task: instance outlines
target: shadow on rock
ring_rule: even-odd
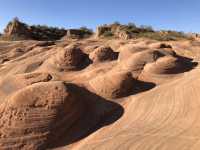
[[[78,67],[76,70],[79,71],[86,68],[91,64],[93,63],[91,59],[90,60],[88,54],[84,54],[82,61],[82,62]]]
[[[189,71],[195,68],[198,64],[198,62],[193,62],[193,59],[181,56],[177,56],[178,60],[177,63],[180,64],[181,64],[180,67],[175,70],[173,70],[177,73],[181,73]]]
[[[132,95],[136,94],[150,90],[156,86],[156,84],[151,82],[146,82],[138,80],[135,82],[137,82],[136,85],[138,85],[134,87],[132,91],[133,92],[129,94]]]
[[[111,101],[109,101],[93,93],[82,87],[79,87],[73,84],[68,84],[67,82],[67,86],[69,90],[73,93],[77,93],[77,99],[81,100],[82,106],[81,117],[69,128],[71,129],[63,130],[62,134],[55,138],[54,135],[50,135],[52,136],[54,140],[50,140],[48,148],[55,148],[68,145],[78,141],[86,137],[104,126],[111,124],[116,121],[123,115],[124,111],[123,107],[116,103]]]

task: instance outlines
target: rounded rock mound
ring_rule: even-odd
[[[23,74],[13,75],[7,76],[0,80],[0,102],[6,98],[4,97],[6,97],[15,92],[27,86],[40,82],[47,82],[51,80],[52,80],[53,77],[50,74],[46,73],[34,72],[36,73],[31,73]]]
[[[146,72],[156,74],[171,74],[176,72],[181,69],[181,64],[178,60],[177,58],[169,56],[165,56],[167,57],[164,57],[155,62],[151,63],[150,63],[146,65],[145,66],[143,71]]]
[[[94,63],[99,62],[109,61],[116,60],[118,57],[118,52],[114,52],[111,48],[112,47],[106,46],[101,46],[97,48],[95,50],[89,54],[89,57]]]
[[[111,113],[116,112],[123,113],[123,110],[120,105],[114,103],[106,100],[90,92],[86,89],[70,83],[65,83],[61,81],[52,81],[50,82],[42,82],[31,85],[21,89],[7,97],[6,101],[0,105],[0,145],[1,149],[9,150],[11,149],[30,150],[53,149],[65,145],[71,144],[86,136],[98,128],[104,125],[107,122],[102,119],[113,115]],[[108,123],[112,122],[112,118]]]
[[[122,45],[119,49],[119,51],[120,51],[118,60],[121,61],[125,60],[131,56],[132,55],[136,53],[144,51],[148,49],[148,47],[143,45],[146,45],[144,44],[124,44],[126,45]]]
[[[67,85],[62,82],[57,81],[55,82],[43,82],[34,84],[30,86],[24,88],[10,96],[10,97],[6,102],[1,105],[0,110],[1,115],[0,116],[0,147],[3,149],[45,149],[59,138],[63,133],[68,131],[76,120],[80,117],[83,112],[81,101],[78,101],[74,93],[70,91]]]
[[[126,70],[132,72],[138,72],[142,71],[144,67],[146,64],[154,62],[163,57],[168,56],[175,56],[176,54],[175,52],[170,50],[171,51],[167,50],[147,50],[149,51],[144,51],[133,54],[132,55],[128,60],[123,60],[125,61],[121,62],[121,68],[122,70]]]
[[[78,70],[88,65],[89,63],[89,59],[87,54],[83,53],[81,49],[76,45],[70,45],[64,48],[59,49],[58,53],[54,56],[53,56],[48,60],[47,64],[49,63],[53,66],[61,71]]]
[[[155,62],[147,64],[144,68],[143,73],[158,74],[175,74],[182,73],[186,71],[188,71],[194,68],[197,64],[186,58],[178,57],[166,56],[162,58],[161,58]]]
[[[105,98],[113,98],[111,99],[127,96],[133,91],[134,87],[134,82],[136,81],[132,76],[132,74],[128,72],[129,73],[125,72],[127,73],[108,73],[104,75],[98,76],[90,81],[89,83],[91,87],[95,92],[97,94]]]

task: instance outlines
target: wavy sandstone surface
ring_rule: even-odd
[[[159,42],[145,39],[129,40],[124,40],[86,39],[84,40],[69,40],[53,42],[24,41],[8,42],[0,42],[0,149],[5,150],[43,150],[47,149],[64,150],[167,150],[200,150],[200,80],[199,76],[200,72],[199,64],[200,52],[200,41],[187,41]]]

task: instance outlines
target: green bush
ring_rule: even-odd
[[[178,32],[176,32],[172,31],[174,32],[167,32],[164,34],[163,34],[160,32],[140,32],[137,36],[138,38],[142,38],[142,37],[151,39],[161,41],[174,41],[184,39],[190,39],[182,33]]]
[[[103,33],[103,36],[106,37],[111,37],[115,35],[110,31],[107,31]]]
[[[192,39],[186,35],[182,32],[172,31],[154,31],[154,29],[150,26],[143,25],[138,27],[133,23],[131,22],[125,25],[121,24],[117,21],[109,25],[107,24],[101,26],[101,30],[98,36],[113,38],[116,35],[121,32],[126,33],[131,36],[129,37],[140,38],[147,38],[162,41],[178,40],[185,39]],[[6,37],[6,34],[2,35],[0,33],[0,40],[24,40],[28,39],[39,40],[58,40],[65,36],[67,34],[67,30],[62,28],[52,27],[50,27],[46,25],[32,25],[30,26],[22,22],[20,22],[18,18],[14,18],[13,21],[9,22],[7,28],[3,31],[5,31],[5,33],[10,29],[9,26],[14,24],[18,27],[20,26],[19,31],[19,32],[13,34]],[[81,38],[85,38],[89,37],[93,34],[92,30],[84,26],[79,29],[73,29],[76,31],[72,31],[72,34],[76,35]],[[22,31],[21,33],[20,31],[21,29]]]
[[[121,25],[119,21],[116,21],[112,24],[115,25]]]
[[[136,23],[130,22],[126,25],[130,28],[136,28],[138,27],[134,24]]]
[[[140,28],[142,30],[144,31],[142,32],[154,32],[153,28],[150,26],[145,25],[141,25]]]
[[[79,28],[81,29],[80,30],[83,36],[83,38],[85,38],[89,37],[93,34],[93,30],[88,28],[84,26]]]
[[[58,40],[62,38],[64,35],[65,37],[66,31],[65,29],[61,29],[56,27],[49,27],[45,25],[33,25],[31,26],[30,27],[31,31],[31,35],[33,39],[38,40]]]

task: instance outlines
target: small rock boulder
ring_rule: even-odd
[[[28,86],[15,93],[8,98],[6,103],[3,103],[0,108],[1,116],[0,127],[1,138],[5,139],[0,141],[1,148],[8,149],[44,149],[48,148],[49,144],[58,139],[63,133],[68,131],[72,126],[80,117],[83,112],[81,101],[77,99],[74,93],[69,90],[69,86],[65,85],[65,83],[57,81],[58,82],[50,82],[46,83],[42,82]]]
[[[97,48],[95,50],[89,54],[89,57],[94,63],[98,62],[109,61],[114,60],[118,58],[118,52],[114,52],[109,46],[102,46]]]
[[[134,84],[136,81],[132,76],[132,74],[128,72],[129,73],[125,72],[127,73],[108,73],[104,75],[98,76],[90,81],[89,83],[91,87],[95,92],[97,94],[105,98],[111,98],[111,99],[123,97],[129,95],[134,89]]]
[[[58,53],[50,58],[46,63],[48,66],[48,63],[52,65],[54,66],[52,67],[59,69],[61,71],[78,70],[86,66],[90,63],[88,55],[82,52],[82,50],[76,45],[70,45],[66,47],[58,49]]]

